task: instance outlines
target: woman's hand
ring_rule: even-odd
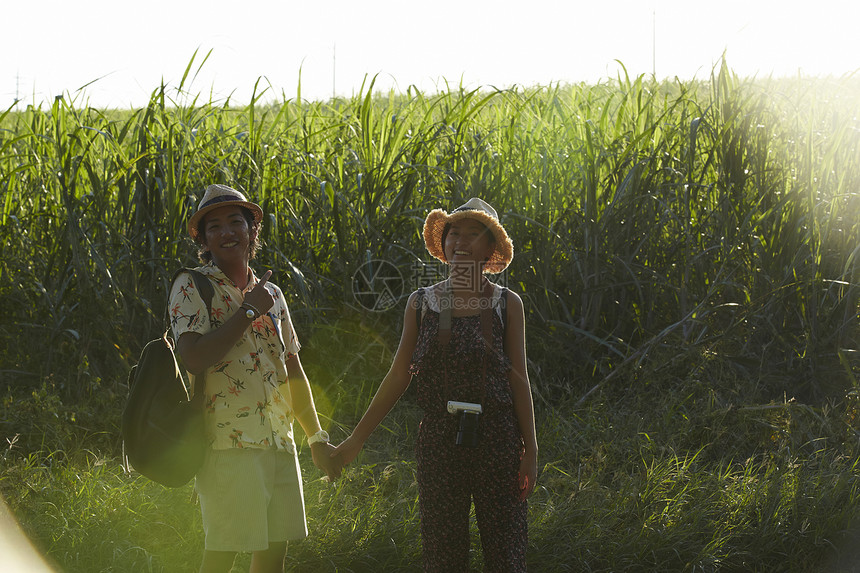
[[[537,457],[536,453],[532,453],[526,452],[523,456],[520,463],[519,474],[520,501],[525,501],[531,494],[536,486],[537,468]]]
[[[351,435],[333,450],[331,456],[334,458],[339,456],[343,466],[347,465],[353,461],[363,447],[363,441]]]

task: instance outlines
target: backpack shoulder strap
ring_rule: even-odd
[[[195,286],[204,302],[209,317],[211,321],[212,304],[214,296],[214,288],[209,278],[202,273],[192,268],[186,267],[182,267],[175,272],[171,280],[171,286],[182,272],[187,272],[191,276]]]
[[[180,273],[187,272],[191,276],[195,286],[204,302],[207,312],[207,316],[211,325],[212,304],[214,296],[214,288],[210,279],[202,273],[192,268],[184,267],[177,270],[174,274],[171,280],[171,289]],[[193,394],[191,400],[196,408],[202,407],[203,397],[206,379],[204,373],[198,376],[200,380],[200,391],[196,388],[197,384],[193,384],[192,390]]]
[[[500,298],[502,328],[503,341],[506,334],[507,318],[507,300],[509,289],[506,287],[502,287]]]
[[[423,286],[417,290],[417,297],[415,301],[416,319],[416,324],[419,330],[422,322],[423,316],[424,304],[425,290]]]
[[[187,270],[194,280],[195,286],[200,294],[206,306],[207,312],[211,320],[212,303],[214,296],[214,288],[210,280],[207,276],[200,272],[191,268],[187,268]]]

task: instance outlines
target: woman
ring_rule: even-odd
[[[438,572],[468,571],[469,509],[474,500],[486,571],[526,571],[527,525],[527,498],[536,486],[537,448],[532,398],[526,367],[523,303],[517,294],[491,282],[483,275],[502,272],[513,258],[513,246],[493,207],[477,197],[450,213],[437,209],[428,214],[424,227],[425,246],[433,256],[449,265],[449,278],[431,287],[415,291],[409,298],[399,347],[389,370],[367,410],[350,436],[333,451],[344,464],[349,464],[415,377],[419,404],[424,412],[417,444],[418,478],[424,570]],[[476,446],[468,445],[477,432]]]

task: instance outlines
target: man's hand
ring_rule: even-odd
[[[318,442],[311,445],[312,458],[315,466],[325,473],[329,481],[333,481],[338,478],[341,474],[343,464],[342,464],[339,456],[333,456],[335,448],[332,444],[325,442]]]
[[[252,306],[262,315],[266,314],[274,305],[274,297],[265,287],[268,280],[272,276],[272,271],[268,270],[254,287],[254,288],[247,293],[244,298],[244,302]]]

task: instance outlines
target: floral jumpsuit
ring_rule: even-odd
[[[429,572],[450,573],[467,572],[469,568],[469,511],[473,498],[482,546],[485,572],[524,572],[527,543],[527,503],[519,500],[518,471],[524,447],[514,411],[509,383],[510,362],[503,352],[503,325],[497,312],[493,311],[493,350],[488,357],[485,376],[482,370],[486,349],[483,341],[480,316],[452,317],[450,345],[447,354],[440,350],[438,338],[439,314],[429,308],[424,312],[410,369],[415,378],[418,404],[424,412],[419,431],[417,447],[418,482],[424,569]],[[455,445],[459,417],[446,412],[448,400],[482,403],[483,412],[480,416],[480,442],[476,448]]]

